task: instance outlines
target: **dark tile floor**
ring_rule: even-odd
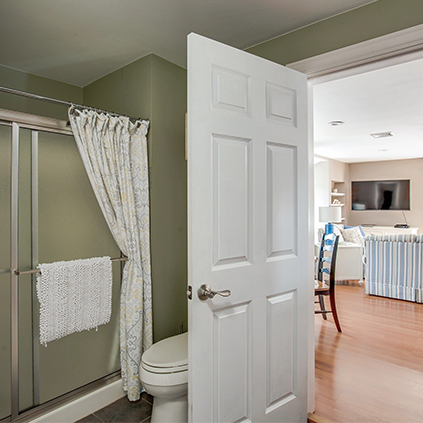
[[[136,423],[150,423],[153,398],[148,394],[144,392],[141,396],[140,400],[133,402],[130,401],[125,397],[113,403],[78,421],[77,423]]]

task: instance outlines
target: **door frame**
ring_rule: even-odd
[[[308,82],[313,85],[363,73],[423,58],[423,24],[415,26],[365,41],[305,59],[287,64],[287,67],[297,70],[307,75]]]
[[[423,58],[423,24],[422,24],[382,36],[298,61],[287,64],[286,66],[307,75],[308,85],[309,141],[309,186],[314,187],[314,174],[312,170],[314,166],[313,93],[313,86],[322,83],[364,73]],[[308,412],[315,412],[315,345],[314,310],[311,314],[309,325],[308,378]],[[309,237],[310,251],[314,244],[314,191],[310,189],[309,196],[309,226],[310,230]],[[310,306],[314,308],[313,302]]]

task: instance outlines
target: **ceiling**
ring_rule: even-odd
[[[154,53],[169,61],[184,67],[186,66],[186,37],[191,31],[241,49],[247,48],[298,28],[372,2],[376,0],[176,0],[0,0],[0,65],[5,66],[79,86],[83,86],[150,53]]]
[[[314,105],[314,126],[315,154],[348,163],[417,158],[423,158],[423,58],[405,63],[333,81],[315,85],[313,89]],[[393,137],[375,139],[370,134],[392,131]],[[331,121],[341,121],[346,122],[339,126],[330,126]]]

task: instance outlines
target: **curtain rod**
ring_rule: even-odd
[[[82,108],[96,111],[102,113],[106,113],[115,116],[122,116],[127,117],[132,120],[142,120],[150,122],[149,118],[135,118],[120,114],[88,106],[78,104],[66,101],[60,100],[39,95],[17,90],[5,87],[0,86],[0,92],[4,92],[9,94],[13,94],[38,100],[48,102],[65,106],[74,106]]]

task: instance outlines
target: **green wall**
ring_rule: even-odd
[[[109,110],[135,117],[149,118],[151,122],[148,136],[150,179],[151,239],[154,341],[179,333],[179,328],[182,323],[187,329],[187,300],[186,296],[187,276],[187,191],[184,133],[184,117],[186,110],[186,70],[151,54],[106,76],[84,88],[84,104]]]
[[[155,341],[179,333],[179,327],[182,323],[185,331],[187,327],[187,163],[185,159],[185,113],[187,109],[187,71],[153,54],[152,59],[152,92],[153,96],[151,120],[153,129],[151,144],[151,197],[152,251],[154,334]]]
[[[83,104],[134,117],[151,118],[152,106],[152,56],[149,55],[111,73],[83,88]],[[149,134],[150,139],[152,131],[150,127]]]
[[[83,99],[83,88],[45,78],[23,72],[5,67],[0,66],[0,86],[2,86],[43,96],[81,104]],[[60,119],[67,120],[67,107],[10,94],[0,92],[0,108]]]
[[[247,49],[251,53],[284,65],[300,60],[368,40],[423,23],[423,0],[379,0],[370,4],[319,22]]]

